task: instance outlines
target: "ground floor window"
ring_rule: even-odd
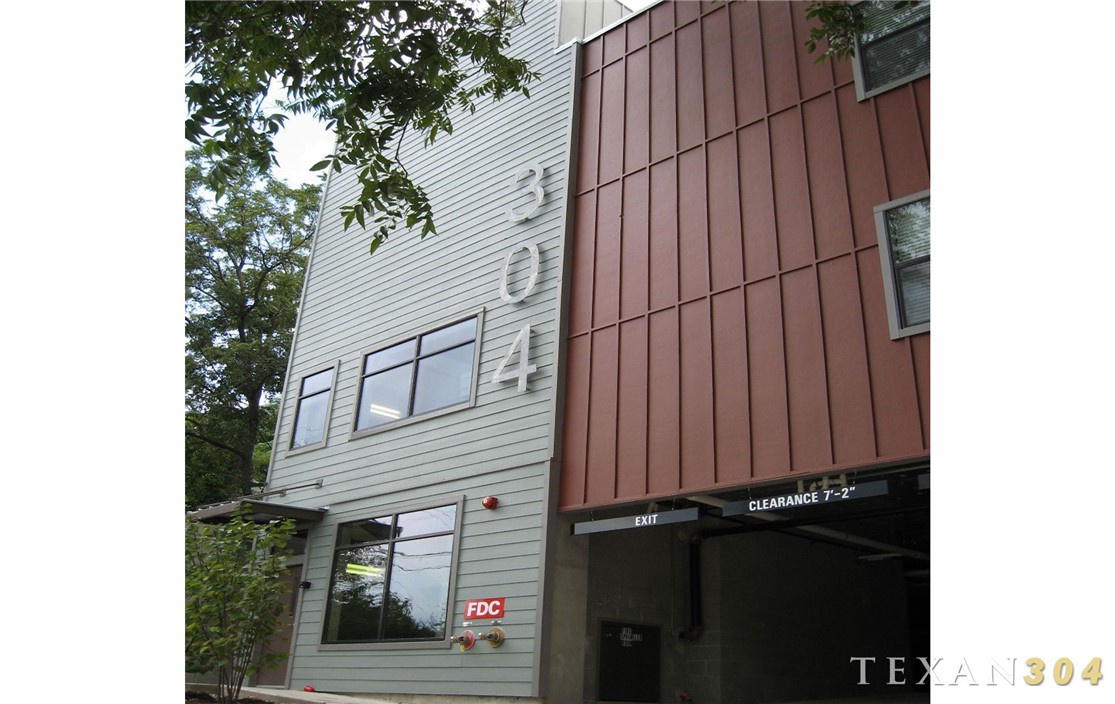
[[[447,612],[459,508],[455,503],[426,509],[384,515],[341,524],[338,529],[323,636],[323,643],[370,643],[392,641],[445,639]]]

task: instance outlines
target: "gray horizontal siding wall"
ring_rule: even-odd
[[[291,686],[298,689],[308,684],[320,691],[507,695],[529,697],[533,673],[533,660],[539,587],[539,558],[545,463],[473,476],[428,487],[380,494],[330,506],[329,518],[309,536],[306,575],[312,586],[302,593]],[[455,501],[465,496],[454,593],[451,601],[455,630],[460,628],[465,599],[487,597],[506,597],[506,614],[502,620],[507,639],[501,648],[477,647],[465,654],[448,644],[435,648],[334,650],[320,647],[337,523],[409,506]],[[498,493],[501,505],[494,512],[482,508],[478,499],[488,493]]]
[[[359,187],[352,171],[333,174],[325,194],[295,339],[267,489],[293,488],[276,502],[329,508],[324,522],[310,531],[305,579],[313,585],[302,593],[290,685],[328,691],[532,696],[546,487],[550,457],[567,150],[572,84],[572,47],[555,53],[557,9],[553,0],[527,3],[526,24],[516,32],[511,53],[529,58],[540,79],[531,85],[531,98],[515,97],[480,107],[475,114],[454,116],[454,132],[424,150],[416,140],[403,147],[403,164],[430,196],[439,234],[421,241],[412,233],[398,232],[371,258],[367,252],[371,236],[355,225],[345,232],[339,208],[357,198]],[[479,647],[465,654],[453,647],[322,649],[321,636],[337,524],[401,507],[428,506],[465,497],[451,614],[451,630],[459,632],[465,599],[506,596],[506,644],[498,649]],[[363,353],[483,309],[476,405],[356,438],[351,438]],[[325,446],[289,453],[298,385],[303,375],[339,363]],[[500,270],[507,252],[525,240],[539,246],[541,267],[534,293],[522,303],[506,304],[499,297]],[[520,394],[514,381],[495,383],[490,379],[522,325],[532,326],[529,391]],[[531,220],[511,224],[505,214],[508,205],[526,203],[512,179],[520,167],[536,163],[544,167],[545,202]],[[514,292],[525,286],[527,254],[519,252],[510,282]],[[486,494],[500,497],[499,509],[488,512],[478,502]],[[319,480],[321,488],[295,488]]]

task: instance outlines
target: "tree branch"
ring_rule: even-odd
[[[248,455],[224,443],[194,431],[186,430],[185,435],[189,437],[193,437],[213,446],[227,451],[242,459],[246,458]]]

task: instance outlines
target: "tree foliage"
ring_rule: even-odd
[[[187,502],[188,508],[250,493],[254,482],[263,479],[276,413],[266,402],[279,393],[297,312],[305,263],[316,218],[320,186],[292,188],[267,176],[256,180],[242,176],[232,180],[221,203],[213,203],[203,184],[199,154],[194,150],[187,157],[185,222],[186,444]]]
[[[187,410],[185,421],[185,504],[187,509],[220,502],[249,493],[264,482],[270,458],[271,443],[276,421],[277,403],[273,401],[262,401],[258,410],[258,429],[253,440],[245,410],[223,406],[212,406],[204,413]],[[249,439],[252,439],[250,470],[244,459]],[[250,479],[245,485],[245,473]]]
[[[205,524],[187,515],[185,542],[186,581],[185,636],[186,670],[194,672],[218,672],[218,700],[223,704],[235,704],[245,678],[259,666],[272,664],[286,654],[263,656],[257,663],[256,648],[275,632],[283,609],[283,585],[280,578],[288,553],[286,547],[294,532],[294,522],[289,520],[256,525],[248,512],[239,512],[225,524]]]
[[[846,59],[855,56],[856,38],[865,31],[865,11],[868,6],[886,6],[896,9],[918,4],[918,0],[869,0],[865,2],[849,2],[837,1],[812,1],[806,10],[806,18],[817,21],[810,29],[810,35],[805,44],[809,52],[813,53],[820,43],[828,43],[815,62],[822,62],[825,58]]]
[[[399,146],[408,129],[416,130],[429,144],[441,133],[451,133],[453,110],[474,111],[479,100],[519,93],[529,96],[527,84],[534,76],[526,61],[507,56],[511,30],[522,22],[523,0],[379,0],[359,2],[187,2],[185,40],[187,117],[185,137],[202,148],[207,158],[205,181],[219,195],[247,167],[265,173],[274,162],[274,137],[290,114],[311,113],[336,131],[336,151],[316,164],[315,169],[355,167],[361,189],[355,202],[341,207],[345,225],[373,223],[372,253],[395,227],[420,225],[421,237],[435,232],[432,209],[423,187],[412,181],[399,158]],[[284,87],[287,97],[276,110],[266,111],[263,100],[273,86]]]

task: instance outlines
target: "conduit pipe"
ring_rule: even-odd
[[[793,529],[837,541],[869,548],[883,552],[895,554],[910,558],[930,562],[929,555],[925,553],[844,532],[815,525],[795,525]],[[696,495],[685,498],[718,508],[723,508],[728,502],[719,498],[706,495]],[[783,516],[768,512],[749,513],[748,516],[770,522],[778,522],[786,520]]]
[[[846,532],[815,525],[796,526],[794,530],[804,532],[853,545],[857,545],[886,553],[892,553],[913,559],[929,562],[931,557],[926,553],[851,534]],[[747,516],[771,522],[782,521],[784,517],[768,512],[749,513]]]
[[[690,623],[689,627],[682,630],[678,635],[681,640],[691,642],[699,638],[703,630],[703,619],[701,577],[701,566],[700,549],[701,537],[698,533],[689,538],[689,575]]]

